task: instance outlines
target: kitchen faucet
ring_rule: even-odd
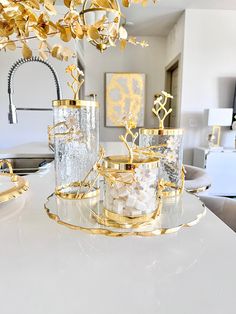
[[[14,124],[18,122],[17,115],[17,111],[52,111],[52,108],[28,108],[16,107],[13,102],[13,96],[12,98],[13,92],[13,78],[16,71],[20,66],[28,62],[39,62],[47,66],[50,70],[52,72],[56,87],[57,99],[58,100],[62,99],[61,98],[61,91],[59,81],[56,72],[51,64],[44,60],[38,57],[32,57],[28,59],[22,58],[21,58],[14,63],[10,69],[9,73],[8,74],[8,86],[9,104],[9,108],[8,119],[10,124]]]

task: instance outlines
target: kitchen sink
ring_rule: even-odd
[[[45,157],[42,156],[38,157],[27,157],[7,158],[7,160],[11,163],[13,170],[14,173],[21,176],[25,176],[38,171],[43,168],[49,163],[53,161],[55,159],[52,157]],[[8,171],[7,167],[5,164],[2,169],[6,172]]]

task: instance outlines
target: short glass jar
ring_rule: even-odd
[[[121,224],[133,221],[134,222],[144,222],[151,218],[155,215],[159,215],[158,183],[159,159],[153,158],[148,159],[134,158],[131,163],[129,156],[109,156],[104,159],[104,176],[105,180],[104,199],[104,212],[106,217]]]
[[[56,179],[56,188],[55,192],[58,196],[69,199],[75,199],[91,197],[97,195],[99,191],[98,184],[95,179],[97,174],[93,172],[93,167],[98,159],[99,145],[99,106],[96,101],[74,100],[68,100],[57,100],[53,101],[54,124],[53,128],[54,134],[55,165]]]
[[[182,193],[184,181],[183,170],[183,129],[171,129],[167,128],[161,129],[145,129],[140,129],[139,142],[139,146],[149,148],[153,151],[156,152],[160,159],[160,164],[159,179],[163,179],[165,183],[165,188],[162,193],[167,196],[178,194]]]

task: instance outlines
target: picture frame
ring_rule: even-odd
[[[146,73],[119,72],[109,72],[105,74],[105,127],[122,127],[121,121],[124,116],[130,112],[133,114],[133,117],[138,127],[143,127],[144,125],[145,108],[146,90]]]

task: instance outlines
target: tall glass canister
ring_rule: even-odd
[[[168,196],[169,195],[180,194],[182,191],[184,182],[183,169],[183,129],[173,129],[165,128],[163,129],[140,129],[139,144],[141,147],[145,147],[157,153],[160,158],[160,164],[159,179],[163,180],[165,184],[165,189],[163,190],[163,194]]]
[[[93,168],[98,159],[99,147],[99,106],[96,101],[74,100],[65,99],[53,101],[54,123],[53,129],[54,133],[55,164],[56,180],[56,185],[55,194],[63,198],[72,199],[78,199],[90,197],[97,195],[99,192],[99,188],[96,179],[97,175]]]

